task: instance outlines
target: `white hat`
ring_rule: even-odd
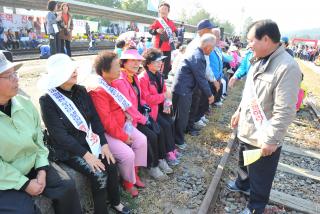
[[[83,63],[85,62],[81,61],[81,67],[76,61],[72,61],[72,60],[68,55],[64,54],[55,54],[48,58],[46,66],[47,73],[41,76],[41,77],[38,81],[37,85],[40,90],[46,90],[61,86],[64,83],[69,80],[73,72],[77,69],[78,73],[78,83],[84,80],[87,75],[92,72],[92,67],[90,62]]]
[[[8,60],[7,59],[4,54],[0,51],[0,74],[12,68],[16,71],[24,64],[21,63],[13,63]]]

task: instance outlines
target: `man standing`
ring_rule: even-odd
[[[184,23],[183,21],[178,29],[177,34],[178,42],[182,45],[184,40],[184,36],[185,30]]]
[[[184,139],[184,132],[186,128],[188,121],[190,108],[192,100],[192,95],[194,88],[198,85],[204,94],[206,94],[209,103],[213,103],[214,98],[211,92],[208,82],[205,77],[206,67],[206,62],[205,55],[209,55],[212,51],[215,45],[216,41],[215,37],[210,34],[204,34],[200,39],[199,45],[194,51],[190,52],[180,64],[176,72],[174,81],[173,86],[173,108],[175,120],[175,142],[176,146],[183,150],[186,146]]]
[[[159,5],[159,18],[156,20],[154,22],[150,27],[149,33],[155,36],[155,38],[154,47],[160,49],[166,57],[164,60],[163,75],[166,80],[168,77],[168,73],[170,72],[171,68],[171,50],[175,50],[174,41],[174,36],[177,35],[177,29],[175,26],[173,21],[168,18],[168,15],[170,11],[170,6],[168,3],[164,2]]]
[[[18,76],[17,71],[21,66],[21,64],[14,64],[7,60],[1,52],[0,55],[0,146],[0,213],[9,213],[16,214],[20,213],[35,214],[36,212],[32,197],[42,194],[53,200],[53,206],[56,214],[76,214],[81,213],[81,207],[74,183],[68,175],[56,164],[50,165],[48,159],[48,150],[44,145],[40,119],[37,111],[29,99],[17,95],[18,89]]]
[[[231,119],[231,126],[234,128],[238,127],[238,131],[237,136],[240,144],[239,163],[239,170],[237,179],[228,183],[227,188],[232,191],[246,192],[250,195],[247,207],[242,213],[247,214],[253,213],[258,214],[262,214],[268,201],[280,154],[282,142],[288,127],[295,117],[295,105],[297,101],[297,96],[301,79],[301,72],[298,65],[280,44],[280,32],[276,23],[270,20],[262,20],[254,23],[249,27],[249,31],[247,37],[255,59],[256,59],[249,70],[240,106]],[[261,158],[247,167],[243,167],[243,151],[261,148]]]

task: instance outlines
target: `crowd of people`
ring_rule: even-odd
[[[240,143],[239,164],[239,177],[234,181],[230,181],[227,186],[229,190],[250,194],[248,204],[242,214],[254,213],[262,214],[267,204],[280,154],[282,141],[289,124],[293,121],[301,76],[301,72],[297,64],[280,43],[280,32],[276,23],[270,20],[255,21],[248,29],[248,51],[244,57],[240,58],[239,47],[235,37],[230,44],[222,42],[220,28],[206,18],[197,24],[197,37],[188,44],[175,45],[175,38],[181,39],[183,26],[176,28],[173,22],[169,19],[170,5],[164,2],[159,5],[159,16],[150,27],[150,32],[154,37],[154,44],[147,47],[143,40],[137,41],[130,39],[117,41],[115,51],[102,51],[95,57],[92,67],[94,73],[88,78],[88,73],[81,68],[85,67],[71,59],[69,35],[72,31],[72,23],[68,4],[63,3],[59,13],[56,1],[49,1],[48,7],[50,11],[47,16],[47,30],[50,35],[51,56],[46,62],[46,74],[40,78],[37,85],[43,94],[39,99],[41,114],[45,127],[45,144],[38,113],[30,100],[18,94],[18,69],[23,65],[11,63],[0,53],[0,113],[1,141],[0,160],[0,213],[8,211],[12,213],[36,213],[31,196],[42,194],[53,200],[53,206],[56,213],[81,213],[81,207],[73,180],[58,166],[61,162],[87,177],[90,181],[95,213],[108,213],[109,205],[118,213],[131,213],[130,208],[121,203],[120,186],[133,197],[138,196],[141,189],[148,188],[138,172],[144,168],[152,179],[163,181],[170,179],[167,175],[174,173],[175,167],[181,163],[181,158],[188,147],[185,137],[186,133],[195,136],[201,135],[201,129],[210,122],[207,116],[214,108],[223,106],[223,100],[227,98],[228,84],[233,87],[235,80],[247,76],[243,97],[238,109],[231,119],[231,126],[238,129],[237,139]],[[262,158],[247,167],[243,166],[242,151],[261,148]],[[64,44],[67,51],[61,51]]]

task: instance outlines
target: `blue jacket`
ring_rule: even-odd
[[[230,62],[233,60],[233,57],[229,55],[224,54],[219,47],[215,47],[214,52],[213,50],[209,56],[210,63],[210,67],[213,72],[214,76],[216,80],[220,80],[222,78],[223,74],[223,62],[229,63]]]
[[[180,64],[180,65],[176,72],[174,81],[173,86],[173,92],[180,95],[185,95],[192,94],[193,89],[198,85],[202,92],[209,98],[212,94],[209,84],[205,76],[206,66],[206,62],[204,54],[202,50],[198,46],[194,51],[190,52]]]
[[[253,53],[250,49],[246,54],[244,58],[243,58],[239,67],[235,73],[236,74],[234,74],[237,79],[240,79],[247,75],[247,74],[249,70],[251,65],[250,60],[251,60],[253,56]]]

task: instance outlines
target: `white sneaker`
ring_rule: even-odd
[[[159,161],[159,165],[158,165],[161,170],[165,173],[168,174],[172,174],[173,172],[172,167],[171,169],[165,159],[160,159]]]
[[[220,101],[213,104],[216,106],[220,106],[219,107],[223,105],[224,104]]]
[[[202,118],[201,116],[201,121],[202,121],[207,124],[210,122],[204,115]]]
[[[194,125],[202,127],[205,127],[206,125],[201,119],[200,120],[194,123]]]
[[[152,167],[148,170],[148,174],[153,178],[157,180],[162,180],[166,179],[167,175],[164,174],[159,168],[160,167]]]

